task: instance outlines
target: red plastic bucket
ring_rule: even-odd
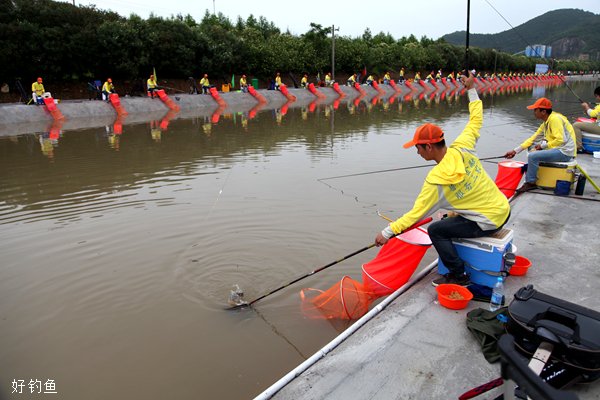
[[[378,297],[392,293],[406,283],[410,278],[418,266],[428,248],[431,246],[431,241],[427,233],[424,229],[418,228],[409,231],[395,238],[390,239],[381,249],[377,256],[372,260],[362,266],[363,271],[362,276],[365,289]]]
[[[512,197],[515,192],[523,174],[523,169],[524,163],[517,161],[503,161],[498,163],[498,171],[495,182],[500,191],[508,198]]]

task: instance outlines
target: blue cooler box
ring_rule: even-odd
[[[452,241],[457,250],[459,257],[467,263],[465,270],[470,276],[470,280],[474,283],[489,287],[493,287],[497,281],[497,277],[503,269],[504,265],[503,255],[512,249],[513,233],[511,229],[503,228],[491,236],[468,239],[456,239]],[[445,266],[440,258],[438,264],[438,273],[442,275],[447,274],[449,271]]]
[[[600,151],[600,135],[592,134],[586,132],[582,132],[582,146],[585,152],[592,153],[596,151]]]

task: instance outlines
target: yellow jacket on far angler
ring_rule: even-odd
[[[542,149],[551,149],[556,148],[566,155],[576,157],[576,138],[574,129],[565,116],[553,110],[547,120],[543,122],[534,134],[519,146],[523,149],[527,149],[538,140],[544,139],[547,143],[542,143]]]
[[[428,174],[412,209],[390,225],[393,232],[397,234],[401,232],[435,210],[442,208],[449,211],[453,211],[465,218],[475,222],[484,230],[496,229],[506,221],[510,212],[510,206],[507,199],[499,190],[492,179],[488,176],[475,153],[475,147],[483,121],[482,101],[478,99],[469,103],[470,119],[464,130],[448,148],[444,158]]]
[[[41,97],[45,92],[45,90],[43,84],[38,82],[34,82],[32,85],[32,92],[35,92],[38,97]]]

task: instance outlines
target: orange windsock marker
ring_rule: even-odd
[[[172,101],[174,100],[170,99],[163,89],[159,89],[161,90],[156,90],[155,93],[157,93],[161,101],[171,110],[175,111],[179,111],[181,109]]]
[[[210,93],[214,100],[218,103],[219,107],[226,107],[227,105],[223,99],[222,99],[218,93],[217,89],[213,87],[210,88]]]
[[[394,80],[390,80],[390,82],[389,83],[396,92],[400,92],[401,90],[397,85]]]
[[[280,90],[283,95],[289,100],[287,101],[292,101],[292,102],[296,100],[296,98],[294,95],[290,94],[286,85],[282,84],[280,86]]]
[[[117,113],[119,116],[123,115],[127,115],[127,113],[122,105],[121,106],[119,95],[115,93],[111,93],[109,96],[109,100],[115,109]]]
[[[259,93],[256,90],[253,86],[248,86],[248,92],[255,98],[259,101],[259,103],[263,104],[267,103],[267,100]]]
[[[320,98],[325,98],[326,96],[317,90],[313,83],[311,83],[308,85],[308,89],[311,93]]]
[[[345,96],[345,93],[342,91],[337,82],[336,81],[333,85],[333,88],[336,93],[338,93],[340,98]]]
[[[43,100],[47,110],[49,111],[55,121],[56,120],[63,119],[64,117],[60,111],[57,107],[53,98],[51,97],[44,97]]]

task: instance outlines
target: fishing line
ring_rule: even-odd
[[[300,349],[293,343],[283,334],[271,323],[270,323],[260,311],[254,307],[248,307],[253,309],[256,314],[270,327],[272,331],[289,345],[296,351],[301,358],[305,360],[309,358],[306,355],[302,353]]]
[[[378,205],[375,203],[369,203],[361,201],[359,199],[358,195],[352,194],[351,193],[347,194],[345,192],[343,189],[337,188],[327,183],[317,180],[318,181],[333,190],[340,192],[343,196],[352,197],[358,204],[362,204],[364,209],[376,207]]]
[[[513,30],[516,35],[524,42],[533,49],[533,46],[532,46],[518,33],[514,27],[488,0],[485,0],[488,5],[508,24]]]
[[[231,173],[233,169],[233,165],[229,170],[225,180],[219,191],[215,200],[212,206],[204,218],[205,221],[210,215],[213,211],[216,206],[227,183]]]
[[[487,0],[485,0],[488,4],[506,23],[512,28],[514,33],[526,44],[533,49],[534,49],[534,45],[533,47],[527,40],[523,38],[503,15]],[[574,96],[581,102],[583,102],[583,101],[571,88],[567,83],[565,79],[560,76],[559,77],[559,78],[565,85]],[[538,54],[537,55],[541,57],[543,56],[539,54]]]
[[[600,199],[592,197],[586,197],[575,195],[567,195],[565,196],[558,196],[559,197],[577,199],[581,200],[590,201],[600,202]],[[538,194],[541,195],[553,196],[557,196],[552,192],[546,192],[539,190],[531,190],[524,193]]]
[[[321,182],[325,180],[329,180],[334,179],[349,177],[365,175],[380,173],[405,170],[422,168],[427,167],[433,167],[433,164],[420,164],[422,165],[417,165],[390,169],[374,171],[344,175],[329,177],[317,179],[317,181]],[[503,154],[502,156],[498,156],[483,158],[478,159],[482,161],[494,159],[504,158]]]

